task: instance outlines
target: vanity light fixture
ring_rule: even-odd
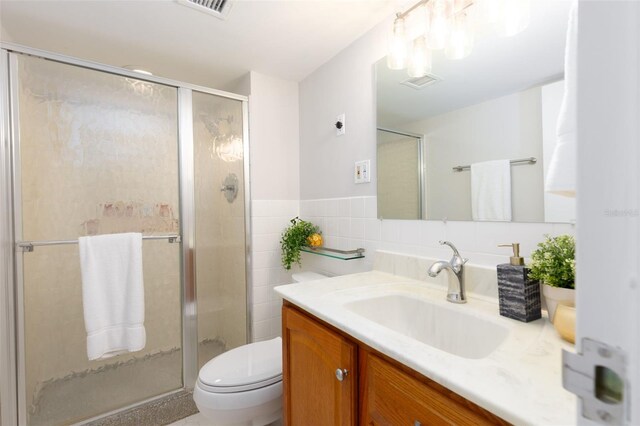
[[[499,34],[505,36],[513,36],[524,30],[528,26],[530,18],[530,0],[421,0],[405,11],[397,13],[394,22],[388,45],[387,65],[390,69],[399,70],[407,68],[409,76],[415,78],[425,76],[431,72],[432,51],[444,49],[446,57],[450,59],[463,59],[471,53],[474,43],[474,31],[478,23],[488,24]]]

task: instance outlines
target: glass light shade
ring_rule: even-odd
[[[447,46],[445,50],[445,55],[450,59],[461,59],[467,57],[472,51],[474,43],[474,38],[473,27],[469,21],[466,13],[460,13],[454,18],[450,36]]]
[[[530,4],[529,0],[506,0],[504,2],[501,22],[498,30],[501,35],[508,36],[513,36],[523,31],[529,25],[530,19]]]
[[[425,37],[418,37],[413,43],[409,60],[408,75],[413,78],[423,77],[431,72],[432,68],[432,57],[431,52],[427,47],[427,43]]]
[[[481,2],[479,6],[481,17],[482,20],[490,24],[498,24],[502,19],[504,15],[504,8],[505,0],[480,0]],[[506,0],[509,1],[514,1],[512,0]]]
[[[452,9],[452,0],[433,0],[429,35],[428,36],[428,48],[436,50],[444,48],[446,45],[450,30],[450,17]]]
[[[428,22],[426,18],[427,18],[428,14],[428,4],[422,4],[414,10],[405,17],[405,40],[413,40],[418,37],[425,35],[427,31]]]
[[[226,162],[234,162],[243,159],[243,142],[241,138],[235,135],[232,135],[227,137],[216,137],[213,142],[215,153],[221,159]]]
[[[467,4],[467,0],[453,0],[452,9],[451,13],[454,14],[458,14],[456,13],[462,12]]]
[[[406,65],[407,47],[405,35],[405,26],[404,19],[398,17],[394,22],[393,31],[390,38],[389,45],[389,51],[387,57],[387,65],[390,69],[397,70],[404,69]]]

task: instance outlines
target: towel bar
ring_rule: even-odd
[[[510,160],[511,165],[512,164],[533,164],[537,163],[537,158],[533,157],[530,157],[526,158]],[[469,170],[471,166],[469,165],[465,165],[463,166],[456,166],[452,168],[454,172],[460,172],[465,170]]]
[[[78,244],[78,240],[52,240],[50,241],[24,241],[16,243],[16,248],[24,252],[33,252],[36,246],[42,246],[65,245]],[[181,243],[181,237],[178,233],[174,235],[161,235],[153,236],[155,235],[141,237],[144,240],[162,240],[166,239],[170,243]]]

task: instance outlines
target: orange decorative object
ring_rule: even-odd
[[[315,233],[311,235],[307,239],[309,246],[316,248],[317,247],[321,247],[323,244],[323,240],[322,235],[318,234],[319,233]]]

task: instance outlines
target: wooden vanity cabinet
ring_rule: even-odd
[[[312,426],[350,425],[385,426],[468,425],[509,425],[505,421],[444,387],[362,343],[285,301],[283,308],[283,346],[284,422],[286,426]],[[348,370],[341,382],[335,373],[337,369]]]
[[[357,345],[343,336],[325,327],[299,311],[285,306],[282,313],[283,333],[283,375],[284,417],[285,425],[345,425],[356,425],[357,409]],[[342,376],[340,381],[335,373],[340,368]]]

